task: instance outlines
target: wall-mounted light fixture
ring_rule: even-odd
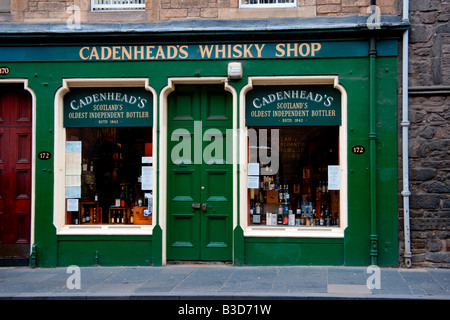
[[[243,74],[242,65],[240,62],[230,62],[228,65],[228,78],[231,80],[237,80],[242,79]]]

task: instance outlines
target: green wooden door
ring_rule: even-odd
[[[190,86],[176,86],[176,91],[169,96],[168,113],[168,169],[167,192],[168,196],[167,227],[167,260],[232,260],[232,165],[230,156],[232,152],[232,103],[231,94],[225,91],[223,87],[214,85]]]

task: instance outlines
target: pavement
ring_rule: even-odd
[[[312,300],[316,299],[397,300],[450,300],[450,269],[419,269],[331,266],[236,266],[221,264],[176,264],[159,267],[106,267],[102,266],[84,267],[33,268],[23,267],[0,267],[0,300],[22,300],[26,299],[65,300],[225,300]]]

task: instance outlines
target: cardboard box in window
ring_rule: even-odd
[[[151,212],[148,211],[148,207],[139,207],[137,206],[133,208],[133,216],[134,224],[152,224],[152,216]]]
[[[278,203],[278,191],[276,190],[267,190],[266,193],[266,202],[269,203]]]

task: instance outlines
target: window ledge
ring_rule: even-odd
[[[57,235],[152,235],[153,225],[66,225],[57,231]]]
[[[244,237],[282,237],[305,238],[344,238],[344,229],[337,227],[304,227],[300,226],[296,227],[271,227],[259,226],[257,227],[253,226],[251,227],[247,227],[244,231]]]

